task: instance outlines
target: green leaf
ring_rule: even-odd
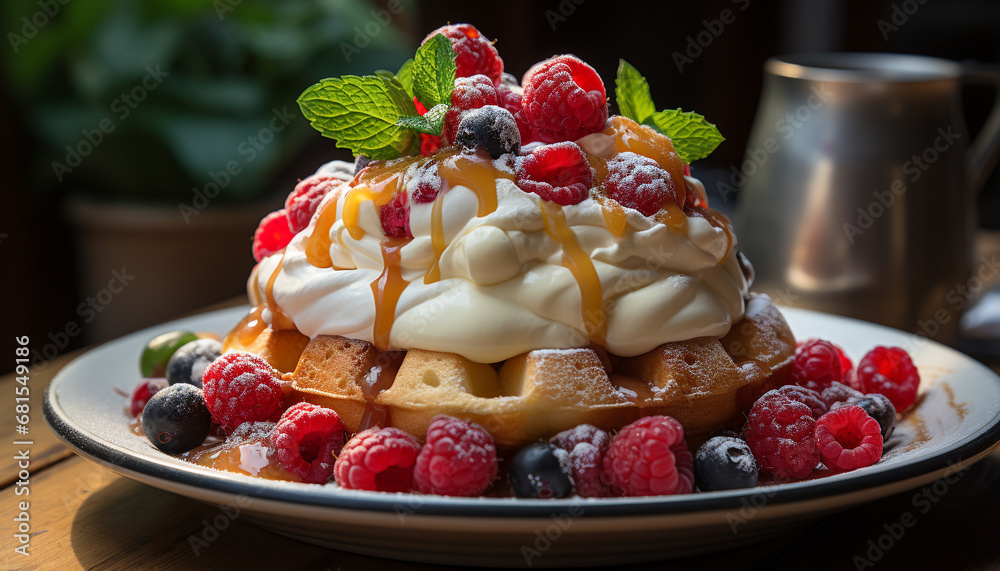
[[[414,61],[412,58],[405,61],[398,70],[395,75],[396,79],[400,82],[404,89],[411,98],[413,97],[413,67]]]
[[[413,91],[418,100],[428,109],[439,104],[449,104],[454,85],[456,70],[455,53],[448,38],[441,34],[437,34],[428,40],[417,50],[412,68],[413,80]]]
[[[398,125],[411,129],[418,132],[436,136],[440,136],[443,130],[444,118],[449,106],[444,104],[440,104],[428,110],[426,114],[422,116],[413,116],[401,117],[397,122]]]
[[[325,79],[307,89],[297,100],[304,115],[321,134],[336,141],[337,147],[349,149],[356,155],[363,154],[373,159],[387,159],[409,154],[417,145],[417,138],[413,131],[395,124],[401,116],[416,115],[416,109],[412,101],[398,83],[379,76],[347,76]]]
[[[630,64],[621,58],[617,74],[615,91],[617,104],[621,114],[640,123],[646,121],[656,110],[647,80]]]
[[[707,156],[716,149],[721,142],[725,140],[715,125],[707,122],[703,116],[693,112],[685,112],[680,109],[659,111],[651,115],[645,123],[670,138],[676,151],[683,162],[689,163]]]

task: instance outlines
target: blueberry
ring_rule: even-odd
[[[517,496],[523,498],[560,498],[568,496],[571,492],[573,487],[571,478],[565,470],[556,454],[565,452],[548,443],[537,443],[524,448],[518,452],[511,462],[508,472],[508,479],[512,489]]]
[[[896,410],[890,399],[883,395],[878,393],[873,393],[858,397],[850,398],[845,405],[851,405],[858,406],[865,410],[868,414],[878,422],[880,426],[883,442],[887,440],[893,432],[896,420]]]
[[[758,468],[748,445],[742,440],[728,436],[719,436],[708,439],[696,452],[694,460],[694,471],[697,487],[703,491],[724,490],[746,488],[756,486],[758,479]]]
[[[211,425],[211,415],[206,405],[202,390],[189,384],[181,383],[162,389],[150,398],[142,412],[142,424],[144,432],[149,441],[161,451],[169,453],[179,453],[187,451],[203,443],[209,432]]]
[[[505,154],[518,152],[521,145],[521,138],[513,115],[507,110],[497,106],[489,105],[480,108],[468,111],[460,121],[455,138],[455,142],[472,151],[478,146],[484,148],[494,160]]]
[[[174,331],[157,336],[149,341],[144,348],[140,360],[140,368],[143,378],[161,377],[165,375],[166,367],[170,358],[179,348],[188,343],[197,340],[198,336],[194,333],[189,331]]]
[[[202,377],[205,369],[216,359],[222,355],[222,343],[213,339],[200,339],[186,344],[176,351],[167,363],[166,372],[166,377],[169,384],[187,383],[202,388]]]

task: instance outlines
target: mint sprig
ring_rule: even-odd
[[[448,38],[441,34],[436,34],[418,48],[412,64],[413,85],[413,93],[420,102],[428,109],[441,104],[449,104],[454,85],[456,72],[456,55]]]
[[[653,113],[644,123],[670,138],[678,155],[682,161],[689,164],[694,161],[706,157],[714,151],[725,139],[714,125],[706,121],[702,115],[692,112],[685,112],[680,109],[664,110]]]
[[[450,106],[443,104],[439,104],[430,109],[422,116],[408,116],[402,117],[397,121],[397,125],[422,133],[435,136],[440,136],[443,129],[445,114]]]
[[[303,114],[320,133],[335,140],[337,147],[349,149],[356,155],[363,154],[373,159],[389,159],[411,153],[416,148],[417,138],[412,130],[396,125],[400,117],[417,114],[412,100],[398,82],[379,76],[347,76],[325,79],[307,89],[297,100]]]
[[[652,99],[648,81],[630,64],[621,58],[617,74],[615,91],[617,104],[621,114],[641,123],[656,111],[655,105]]]
[[[671,139],[675,150],[682,161],[689,163],[706,157],[718,147],[725,139],[714,125],[708,122],[703,116],[693,112],[685,112],[680,109],[656,111],[646,79],[632,66],[624,60],[620,60],[616,82],[615,92],[620,114],[653,128]]]
[[[419,133],[439,136],[442,132],[445,114],[449,106],[456,75],[455,53],[448,38],[438,33],[418,48],[415,57],[403,63],[397,73],[381,70],[367,76],[347,76],[325,79],[305,90],[297,101],[303,114],[320,133],[335,140],[337,147],[349,149],[356,155],[364,155],[376,160],[396,158],[419,151]],[[422,117],[418,114],[414,98],[428,110]]]

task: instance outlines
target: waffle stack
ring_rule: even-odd
[[[352,433],[371,424],[398,427],[421,439],[434,416],[445,414],[476,422],[488,430],[500,447],[519,447],[585,422],[612,431],[644,415],[667,414],[679,420],[688,434],[695,435],[742,423],[743,415],[760,394],[783,383],[794,354],[795,339],[774,303],[765,295],[753,295],[748,302],[746,315],[723,339],[705,337],[662,345],[647,353],[629,358],[605,355],[600,348],[531,351],[495,364],[475,363],[456,354],[413,349],[405,352],[381,352],[368,342],[325,334],[310,340],[296,331],[264,329],[251,339],[237,327],[225,339],[224,350],[250,351],[263,356],[290,381],[297,397],[336,410]]]

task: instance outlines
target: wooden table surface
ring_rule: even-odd
[[[15,375],[0,377],[0,390],[9,405],[0,419],[0,456],[7,459],[0,473],[0,519],[3,523],[1,568],[101,569],[157,568],[161,569],[298,568],[339,570],[370,569],[432,569],[436,566],[401,562],[340,552],[296,541],[261,529],[236,518],[213,542],[196,550],[190,539],[201,535],[206,523],[220,514],[219,509],[132,481],[73,454],[47,429],[41,414],[41,396],[52,376],[80,352],[76,352],[36,367],[31,376],[30,426],[27,437],[31,439],[30,496],[17,496],[18,467],[11,460],[17,453],[14,413]],[[743,548],[688,559],[631,566],[626,568],[686,570],[753,568],[828,568],[847,569],[870,568],[854,556],[866,557],[876,569],[1000,569],[1000,449],[965,472],[956,483],[943,486],[908,491],[840,513],[780,538]],[[14,536],[19,501],[30,501],[30,557],[14,553],[18,543]],[[871,548],[905,513],[913,513],[917,521],[884,553]],[[923,514],[914,501],[915,495],[925,490],[936,499]],[[991,249],[999,244],[998,235],[989,236]],[[1000,363],[988,363],[999,373]]]

